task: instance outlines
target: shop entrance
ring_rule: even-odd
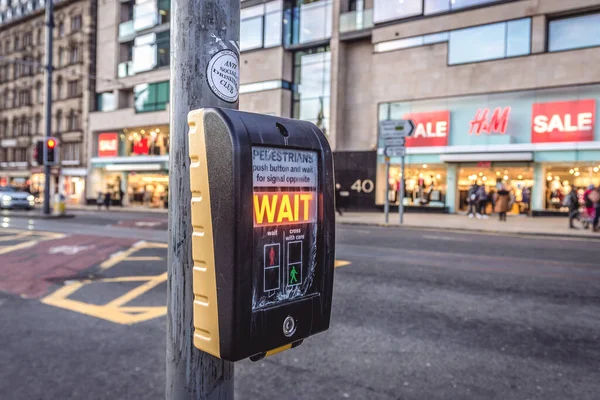
[[[461,211],[467,211],[469,207],[468,198],[469,189],[475,184],[485,187],[485,191],[487,195],[487,202],[484,208],[487,214],[493,213],[494,200],[494,196],[500,187],[504,186],[510,193],[512,206],[510,213],[515,214],[528,213],[531,207],[531,203],[534,178],[534,170],[532,165],[526,164],[513,164],[491,163],[486,165],[468,164],[464,164],[460,165],[458,177],[458,209]]]
[[[140,174],[131,172],[128,176],[128,189],[129,203],[133,205],[142,205],[147,207],[160,208],[168,208],[168,182],[169,178],[166,173],[160,174]]]

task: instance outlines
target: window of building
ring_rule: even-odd
[[[133,26],[135,31],[141,31],[152,27],[158,24],[158,13],[157,0],[145,0],[147,1],[138,2],[134,5],[133,16]]]
[[[36,85],[36,92],[35,94],[36,98],[36,102],[37,104],[41,104],[42,102],[42,86],[41,82],[37,82]]]
[[[56,113],[56,132],[58,133],[62,132],[62,111],[60,110],[59,109]]]
[[[60,67],[64,65],[64,49],[61,45],[58,50],[58,55],[57,66]]]
[[[26,32],[23,38],[24,44],[25,47],[33,45],[33,36],[32,32]]]
[[[106,92],[104,93],[99,93],[96,95],[97,107],[97,111],[104,111],[104,112],[116,110],[116,105],[115,96],[113,92]]]
[[[42,44],[42,30],[38,28],[36,32],[37,39],[36,42],[38,45]]]
[[[81,30],[82,21],[82,17],[81,15],[77,15],[72,17],[71,18],[71,32],[76,32],[80,30]]]
[[[310,121],[314,123],[327,134],[329,125],[330,81],[331,55],[328,46],[295,53],[294,58],[294,82],[293,105],[293,116],[296,118]]]
[[[2,119],[4,120],[0,120],[0,138],[5,138],[8,134],[8,120],[6,119]]]
[[[169,101],[169,81],[156,83],[138,85],[134,87],[134,99],[136,112],[144,112],[164,110],[166,109],[166,105]]]
[[[61,145],[61,157],[63,161],[70,161],[72,162],[80,160],[81,143],[72,143],[68,142]]]
[[[170,21],[170,0],[158,0],[158,4],[159,22],[161,24],[169,23]]]
[[[63,37],[65,33],[64,28],[64,23],[62,22],[60,22],[58,26],[58,31],[59,37]]]
[[[42,134],[41,127],[41,116],[40,114],[36,114],[35,119],[35,124],[34,129],[35,129],[33,133],[38,136]]]
[[[447,42],[450,34],[447,31],[438,33],[395,40],[377,43],[374,47],[374,52],[384,52],[407,48],[429,45],[431,44]]]
[[[170,31],[165,31],[167,32],[162,32],[157,34],[156,42],[157,48],[157,67],[164,67],[169,66],[170,60]]]
[[[19,105],[22,106],[27,106],[31,105],[31,94],[29,89],[24,89],[19,91]]]
[[[332,4],[331,0],[296,0],[293,8],[284,10],[284,33],[286,45],[292,44],[305,43],[327,39],[331,37],[332,25]]]
[[[67,122],[68,125],[67,128],[68,131],[71,132],[79,130],[80,126],[79,125],[79,115],[76,111],[72,110],[70,110],[68,115]]]
[[[567,18],[550,21],[549,26],[548,49],[550,52],[590,47],[600,46],[600,13],[592,14]]]
[[[21,121],[21,136],[29,136],[31,132],[31,127],[29,118],[26,116],[22,116]]]
[[[531,18],[517,20],[486,25],[451,31],[449,39],[449,57],[448,62],[450,65],[467,63],[511,57],[530,54],[531,42]]]
[[[424,10],[425,14],[433,14],[447,12],[457,10],[489,4],[498,2],[503,0],[425,0],[424,4],[425,8]]]
[[[19,126],[19,119],[16,117],[13,118],[12,129],[12,135],[13,137],[17,137],[18,136]]]
[[[158,67],[168,66],[170,58],[170,43],[169,32],[162,32],[157,34],[153,33],[135,38],[134,43],[132,59],[133,63],[133,72],[137,73],[151,70]]]
[[[14,151],[15,152],[14,159],[15,162],[28,162],[27,152],[27,148],[15,148]]]
[[[73,45],[70,50],[70,60],[71,64],[74,64],[79,62],[80,60],[80,53],[79,46],[77,45]]]
[[[68,81],[67,86],[67,97],[70,98],[79,96],[81,94],[80,87],[80,81],[78,80],[71,80],[73,81]]]
[[[281,45],[282,35],[282,21],[283,17],[282,6],[282,1],[278,0],[256,6],[246,8],[241,10],[240,35],[240,47],[242,51],[260,48],[272,47]]]
[[[401,1],[397,0],[374,0],[373,21],[375,23],[379,23],[392,20],[405,18],[424,14],[423,13],[423,0],[405,0]]]
[[[272,80],[268,81],[265,81],[246,84],[241,84],[239,90],[240,94],[271,90],[278,89],[291,89],[292,86],[290,82],[281,80]]]
[[[60,75],[57,79],[57,84],[56,82],[57,88],[56,97],[57,99],[61,99],[62,98],[63,86],[63,81],[61,76]]]
[[[18,35],[17,34],[14,38],[14,51],[16,51],[20,50],[20,39]]]

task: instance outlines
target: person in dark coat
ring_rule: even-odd
[[[569,228],[574,229],[573,221],[580,216],[579,207],[579,200],[577,194],[577,188],[573,187],[567,197],[565,201],[569,209]]]
[[[111,196],[112,198],[110,191],[108,191],[105,193],[104,200],[104,205],[108,211],[111,203]]]
[[[507,220],[507,212],[509,211],[510,193],[503,184],[498,191],[496,195],[495,207],[495,211],[499,214],[499,220],[506,222]]]

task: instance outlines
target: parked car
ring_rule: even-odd
[[[35,200],[34,196],[27,192],[19,190],[13,187],[9,186],[0,187],[0,209],[10,209],[21,208],[29,210],[33,209],[35,205]]]

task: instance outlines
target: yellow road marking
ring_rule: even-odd
[[[343,260],[335,260],[334,268],[335,267],[336,268],[346,266],[350,264],[351,264],[351,262]]]
[[[134,256],[132,257],[128,257],[123,260],[126,261],[160,261],[164,259],[162,257],[154,256]]]
[[[1,248],[0,249],[0,255],[8,253],[14,251],[26,248],[31,247],[38,243],[37,239],[32,241],[29,241],[21,243],[14,245],[8,246]]]
[[[153,288],[167,279],[167,272],[157,276],[141,277],[127,277],[103,279],[96,281],[103,283],[137,281],[146,282],[122,296],[104,305],[99,305],[91,304],[67,298],[80,289],[94,281],[87,280],[74,283],[63,287],[41,300],[42,303],[72,311],[124,325],[130,325],[166,315],[166,306],[145,306],[129,307],[123,305]]]
[[[108,307],[118,307],[123,305],[127,303],[137,297],[143,294],[157,286],[163,282],[167,280],[167,272],[157,276],[152,279],[148,280],[147,282],[112,301],[105,305]]]
[[[126,306],[127,303],[149,291],[167,280],[167,272],[154,276],[130,276],[100,279],[96,281],[84,280],[64,286],[41,300],[45,304],[61,308],[124,325],[130,325],[166,315],[166,306],[136,307]],[[124,282],[140,282],[141,284],[119,297],[103,305],[91,304],[68,298],[74,293],[93,282],[105,284]],[[133,256],[137,251],[148,248],[167,248],[167,244],[157,243],[138,242],[127,250],[114,254],[99,266],[102,271],[106,270],[124,261],[161,261],[162,257],[149,257]]]
[[[27,231],[22,231],[24,232],[20,232],[13,234],[15,235],[8,236],[4,236],[0,237],[0,242],[3,241],[10,241],[19,239],[25,237],[30,236],[34,233],[33,232]]]

